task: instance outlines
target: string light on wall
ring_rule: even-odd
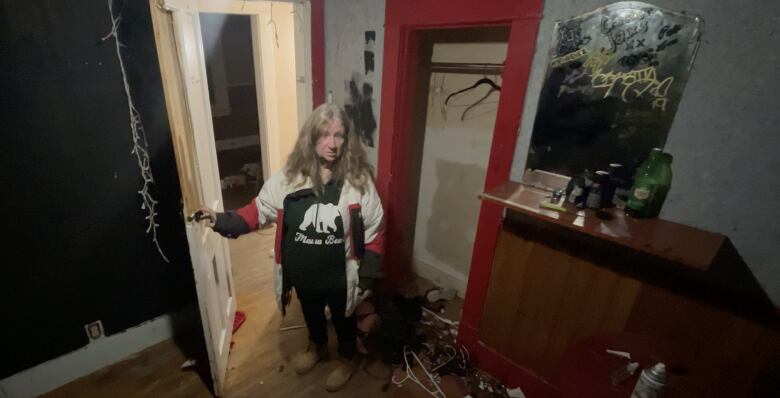
[[[121,56],[121,47],[126,47],[119,41],[118,30],[121,19],[121,15],[115,17],[113,11],[113,0],[108,0],[108,7],[112,24],[112,30],[100,40],[103,42],[113,37],[115,42],[117,58],[120,66],[125,92],[127,98],[133,144],[131,154],[135,155],[143,180],[143,186],[138,192],[142,199],[141,209],[149,212],[145,219],[149,221],[146,233],[151,235],[159,253],[165,262],[169,262],[160,245],[157,235],[157,229],[158,225],[155,220],[157,215],[155,208],[158,202],[153,198],[150,192],[150,187],[154,184],[154,180],[151,168],[146,137],[140,114],[134,106],[123,60]]]

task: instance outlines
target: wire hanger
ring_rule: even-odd
[[[461,121],[465,121],[466,114],[471,110],[477,106],[483,103],[493,92],[498,90],[491,88],[485,95],[472,104],[467,107],[463,112],[460,118]]]
[[[454,96],[470,90],[472,90],[483,84],[487,84],[494,90],[500,91],[502,86],[497,85],[494,81],[486,77],[483,77],[473,84],[472,86],[462,89],[451,94],[445,99],[444,104],[448,106],[448,101]]]

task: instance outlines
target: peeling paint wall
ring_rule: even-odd
[[[334,103],[342,107],[353,102],[350,98],[349,85],[352,80],[362,96],[364,83],[369,85],[373,91],[363,100],[363,105],[371,104],[374,121],[378,127],[381,92],[381,73],[383,58],[385,0],[327,0],[324,7],[325,37],[325,93],[333,92]],[[372,164],[376,167],[379,127],[373,133],[373,147],[366,145],[369,158]],[[366,52],[374,53],[374,71],[366,73]],[[375,32],[373,43],[367,43],[366,32]],[[370,126],[370,121],[361,124]]]
[[[696,0],[653,0],[652,4],[675,11],[683,11],[701,16],[704,20],[702,42],[668,138],[665,150],[674,155],[672,187],[661,215],[665,219],[724,234],[730,237],[756,276],[776,303],[780,303],[780,277],[777,244],[780,240],[780,225],[775,221],[780,189],[780,179],[774,170],[780,170],[780,115],[777,111],[780,107],[780,80],[776,79],[780,44],[780,2],[773,0],[750,0],[743,2]],[[554,21],[587,12],[613,2],[601,0],[549,0],[545,2],[544,17],[541,22],[513,165],[511,179],[518,181],[522,178],[539,96],[548,59]]]

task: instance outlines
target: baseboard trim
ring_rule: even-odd
[[[22,398],[38,396],[109,365],[116,363],[129,356],[155,344],[171,338],[177,333],[181,333],[198,325],[197,318],[197,307],[189,307],[174,313],[165,314],[119,333],[95,340],[82,348],[27,369],[0,381],[0,398]]]
[[[459,297],[464,298],[468,281],[468,276],[450,267],[429,263],[413,256],[412,263],[412,269],[414,273],[433,282],[440,287],[451,288],[456,290]]]

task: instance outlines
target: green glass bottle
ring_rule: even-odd
[[[625,208],[625,212],[632,217],[641,218],[651,217],[649,208],[652,200],[653,194],[658,184],[654,171],[655,166],[663,154],[660,148],[653,148],[650,154],[643,164],[638,168],[630,193],[628,201]]]
[[[671,187],[672,175],[671,165],[673,158],[671,154],[667,153],[663,153],[658,160],[652,171],[654,174],[657,182],[657,186],[652,196],[648,209],[648,213],[647,217],[657,217],[660,212],[667,195]]]
[[[637,169],[634,177],[635,179],[639,176],[645,172],[649,171],[650,166],[652,162],[654,162],[656,158],[661,156],[663,152],[661,148],[652,148],[650,154],[641,165]]]

